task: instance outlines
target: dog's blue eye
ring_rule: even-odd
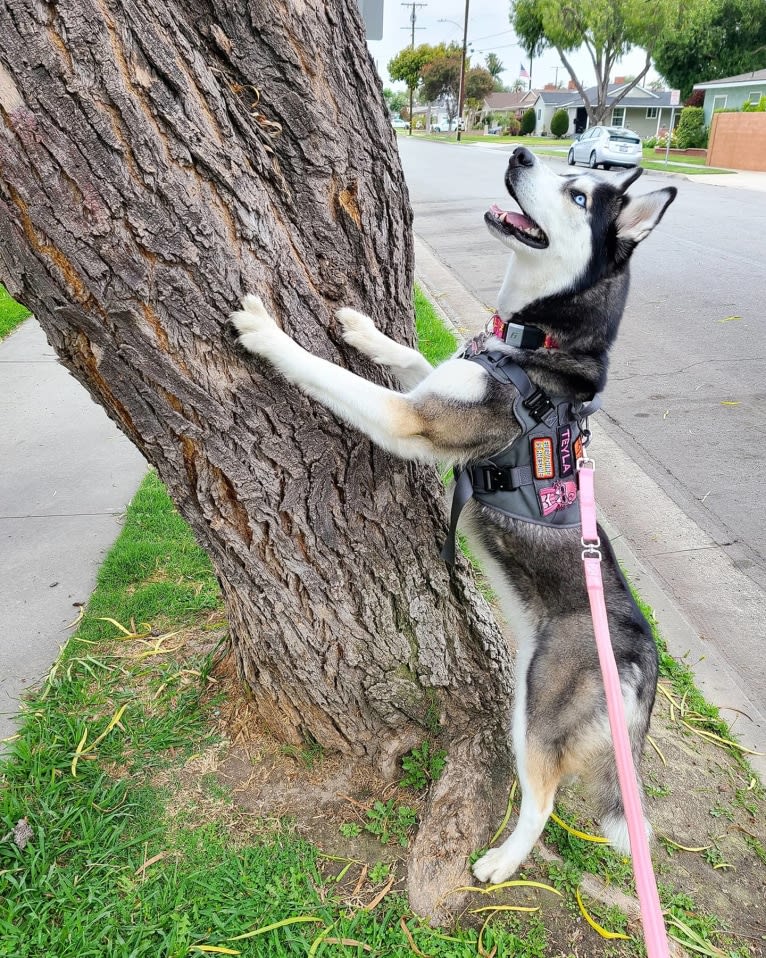
[[[587,196],[583,193],[578,192],[574,192],[571,194],[575,203],[580,206],[585,208],[587,201]]]

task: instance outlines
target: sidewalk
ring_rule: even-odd
[[[744,746],[766,753],[766,713],[746,694],[746,683],[729,664],[720,650],[749,628],[766,620],[763,595],[732,563],[730,558],[698,527],[606,432],[603,411],[591,424],[594,440],[590,451],[597,463],[596,491],[600,521],[606,529],[619,560],[645,601],[653,608],[670,653],[693,669],[698,687],[710,702],[721,708],[722,714]],[[477,333],[475,319],[491,314],[440,261],[430,246],[415,235],[415,256],[417,280],[450,323],[463,335]],[[752,767],[766,780],[766,756],[747,755]],[[692,622],[705,622],[704,636]],[[472,329],[465,328],[464,317],[471,317]]]
[[[59,364],[36,320],[30,319],[0,344],[0,573],[0,606],[4,614],[4,626],[0,634],[0,740],[15,731],[14,717],[22,691],[46,674],[69,632],[65,627],[79,614],[75,603],[88,602],[102,558],[119,532],[121,515],[147,469],[145,461],[80,384]]]

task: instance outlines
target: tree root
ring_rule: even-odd
[[[408,894],[411,907],[418,914],[429,919],[432,925],[450,925],[467,904],[467,896],[456,889],[473,883],[468,864],[468,857],[486,842],[491,834],[498,808],[503,804],[510,777],[510,756],[499,748],[497,742],[489,740],[485,734],[453,743],[446,768],[434,786],[420,824],[408,864]]]

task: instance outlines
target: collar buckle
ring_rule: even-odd
[[[521,324],[503,320],[496,312],[491,318],[487,328],[489,332],[510,346],[526,349],[536,349],[542,346],[549,348],[556,348],[551,345],[554,341],[536,326]]]

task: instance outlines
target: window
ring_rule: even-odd
[[[658,107],[650,107],[646,109],[646,119],[653,119],[657,118],[658,114]]]
[[[727,95],[716,95],[713,99],[713,105],[712,107],[714,113],[717,110],[724,109],[727,104]]]
[[[749,94],[749,103],[752,104],[759,105],[762,94],[760,91],[751,91]]]
[[[625,107],[615,107],[612,112],[612,126],[622,127],[625,126]]]
[[[539,121],[542,117],[542,109],[540,108],[538,108],[537,113],[537,118]]]

